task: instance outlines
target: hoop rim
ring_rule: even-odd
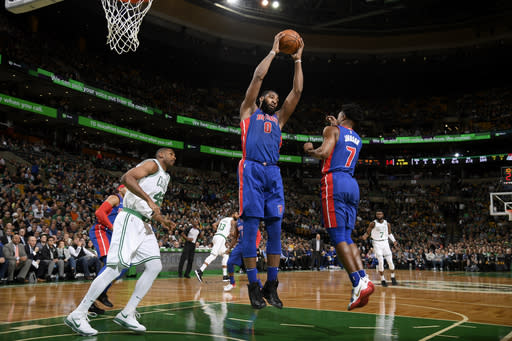
[[[151,0],[117,0],[117,1],[125,3],[137,4],[138,3],[147,3]]]

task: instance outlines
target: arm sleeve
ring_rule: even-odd
[[[95,214],[99,223],[109,228],[110,229],[114,228],[113,227],[112,223],[109,221],[108,216],[112,210],[113,208],[111,204],[107,201],[106,201],[96,210]]]

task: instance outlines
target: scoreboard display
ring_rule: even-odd
[[[512,185],[512,166],[508,166],[510,167],[502,167],[501,170],[501,177],[503,185]]]

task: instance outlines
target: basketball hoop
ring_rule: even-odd
[[[138,34],[140,26],[144,17],[151,7],[153,0],[101,0],[107,21],[108,29],[107,43],[110,47],[110,49],[115,51],[119,54],[131,51],[136,51],[139,45]]]

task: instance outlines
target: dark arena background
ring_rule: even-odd
[[[154,0],[141,25],[136,50],[118,54],[106,44],[108,32],[102,1],[54,0],[6,0],[0,15],[0,333],[0,340],[328,340],[512,340],[512,2],[504,0],[477,1],[403,0],[217,0]],[[285,307],[252,309],[248,295],[245,267],[235,269],[236,288],[225,292],[220,257],[205,270],[202,284],[194,274],[211,250],[215,222],[239,209],[237,170],[242,154],[239,109],[256,66],[270,52],[276,32],[291,28],[301,35],[305,44],[302,59],[304,86],[300,102],[283,130],[279,164],[283,180],[286,205],[282,226],[278,293]],[[62,320],[79,305],[101,266],[89,241],[89,230],[96,220],[95,213],[105,199],[116,192],[122,174],[145,159],[152,158],[159,147],[174,148],[176,161],[161,212],[177,226],[171,232],[159,224],[152,226],[160,247],[163,269],[137,309],[147,333],[138,335],[111,322],[128,300],[145,266],[135,265],[108,291],[113,308],[96,303],[105,313],[89,315],[91,326],[99,331],[97,336],[79,337]],[[303,152],[304,142],[320,147],[327,115],[337,115],[343,104],[359,103],[364,115],[355,130],[364,141],[354,175],[360,187],[360,203],[352,236],[375,290],[367,305],[354,311],[347,311],[352,286],[323,224],[320,189],[321,163]],[[94,256],[78,255],[76,269],[66,259],[64,272],[40,270],[45,258],[33,262],[25,277],[17,267],[10,276],[8,247],[18,235],[25,246],[34,235],[39,250],[45,247],[50,236],[66,248],[76,248],[75,239],[90,249]],[[398,243],[391,246],[397,285],[391,285],[389,265],[385,264],[386,287],[381,278],[371,241],[363,237],[377,210],[382,210]],[[294,63],[291,56],[279,53],[274,60],[261,88],[276,90],[282,102],[292,87]],[[191,273],[178,274],[178,264],[185,242],[182,234],[193,225],[200,227]],[[257,265],[262,281],[266,280],[266,230],[262,223]],[[315,263],[313,253],[317,233],[324,247]],[[102,0],[115,5],[117,0]]]

